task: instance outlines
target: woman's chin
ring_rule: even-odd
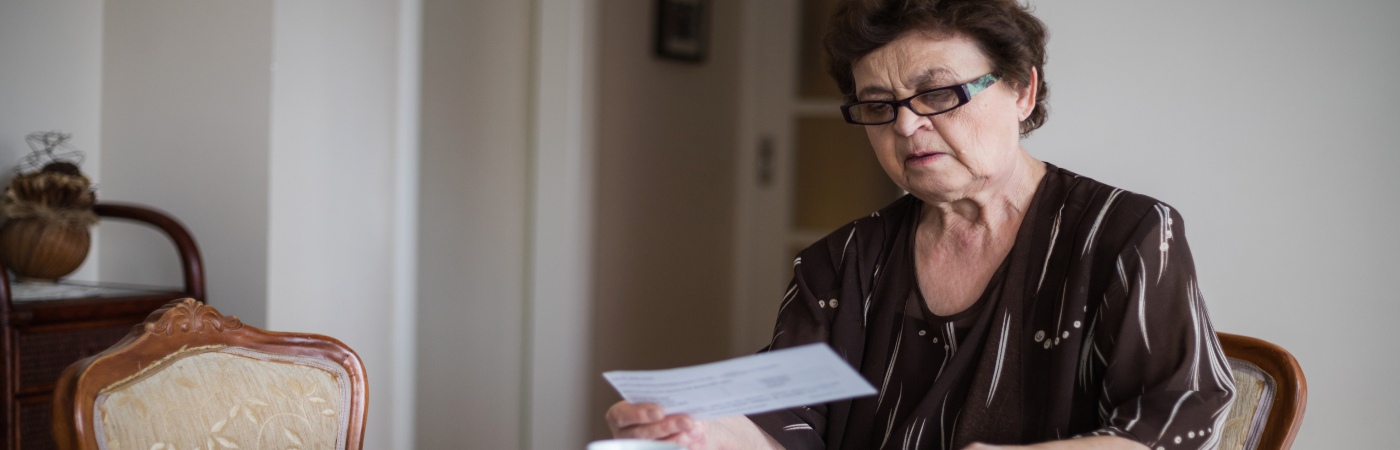
[[[904,175],[905,183],[901,184],[906,190],[927,201],[937,198],[948,198],[962,192],[973,179],[965,169],[947,164],[939,164],[947,161],[934,161],[929,163],[913,166],[907,166]]]
[[[938,183],[928,182],[926,181],[922,183],[916,181],[910,184],[908,191],[916,197],[925,202],[930,203],[936,203],[949,202],[963,197],[963,189],[958,185],[952,185],[948,183]]]

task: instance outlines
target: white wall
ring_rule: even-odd
[[[593,91],[594,1],[472,2],[429,0],[424,3],[420,209],[420,229],[416,420],[417,449],[581,448],[587,440],[587,426],[598,418],[588,410],[587,388],[597,375],[589,370],[590,256],[590,221],[592,211]]]
[[[453,0],[426,0],[424,4],[420,208],[419,298],[417,346],[417,449],[519,449],[525,444],[525,392],[526,278],[530,191],[530,152],[532,15],[530,2],[464,2]]]
[[[1129,2],[1100,0],[1067,2],[1036,1],[1037,13],[1051,29],[1047,78],[1051,86],[1051,114],[1048,124],[1025,143],[1040,158],[1117,186],[1152,195],[1177,207],[1185,218],[1202,285],[1218,330],[1259,337],[1283,345],[1298,358],[1309,380],[1308,411],[1295,448],[1385,448],[1393,445],[1382,425],[1400,420],[1400,390],[1390,377],[1400,366],[1389,347],[1400,287],[1400,240],[1392,230],[1400,217],[1395,198],[1400,192],[1400,138],[1395,124],[1400,123],[1400,85],[1392,80],[1400,70],[1400,3],[1363,1]]]
[[[416,426],[417,449],[576,448],[585,445],[587,424],[597,418],[587,410],[587,387],[594,374],[588,370],[590,225],[593,136],[592,75],[595,7],[593,0],[530,2],[466,2],[430,0],[423,3],[421,131],[417,333]]]
[[[526,352],[529,385],[523,407],[527,408],[526,426],[530,427],[524,448],[544,450],[582,448],[588,440],[588,425],[600,419],[589,403],[589,386],[598,375],[591,369],[591,313],[593,309],[592,284],[594,185],[596,150],[596,59],[598,1],[594,0],[542,1],[534,10],[532,150],[530,248]]]
[[[416,28],[401,34],[400,0],[278,0],[273,7],[271,100],[266,262],[268,328],[334,335],[357,351],[365,364],[370,386],[369,419],[365,439],[365,448],[392,448],[412,441],[409,432],[392,428],[393,418],[413,412],[401,399],[412,394],[412,386],[395,378],[413,374],[396,370],[397,359],[392,350],[404,347],[400,340],[412,341],[412,329],[404,329],[395,314],[408,314],[399,304],[411,301],[396,283],[412,283],[410,279],[396,280],[404,252],[397,246],[414,244],[397,238],[402,228],[414,226],[401,212],[399,191],[411,187],[413,171],[400,171],[401,154],[417,152],[400,138],[400,133],[416,134],[416,125],[401,130],[400,114],[416,114],[416,103],[400,103],[400,76],[416,77],[417,58],[400,47],[399,40],[417,33]],[[416,66],[405,73],[399,69],[405,62]]]
[[[10,169],[31,151],[23,139],[29,132],[59,130],[74,134],[71,144],[87,153],[88,159],[83,169],[91,177],[96,178],[100,159],[99,145],[102,32],[102,2],[97,0],[62,2],[57,3],[40,0],[11,0],[0,3],[0,79],[6,80],[0,86],[0,118],[0,180],[8,181],[12,173]]]
[[[412,442],[412,433],[394,426],[411,423],[412,359],[395,355],[393,349],[412,348],[411,282],[404,268],[412,258],[412,204],[412,157],[417,126],[403,127],[403,116],[416,117],[415,89],[405,89],[405,77],[416,81],[416,13],[414,0],[365,0],[356,2],[128,0],[107,5],[103,43],[102,145],[104,153],[102,197],[148,204],[167,210],[189,227],[203,249],[210,303],[265,329],[324,333],[350,344],[365,362],[371,388],[366,448],[389,448]],[[158,284],[178,284],[180,273],[169,244],[149,229],[104,227],[103,279]],[[410,11],[411,20],[401,20],[400,9]]]
[[[31,151],[24,139],[29,132],[59,130],[74,134],[69,144],[84,152],[87,158],[82,170],[95,182],[101,182],[100,105],[103,3],[97,0],[54,2],[42,0],[7,0],[0,3],[0,81],[0,134],[0,183],[8,183],[14,166]],[[97,245],[93,246],[87,262],[71,277],[90,280],[97,278]]]
[[[272,2],[232,0],[189,2],[174,0],[129,0],[108,4],[105,10],[103,44],[101,149],[103,182],[97,193],[102,200],[135,202],[166,210],[185,224],[200,245],[204,258],[208,299],[221,310],[261,327],[267,323],[268,150],[272,35]],[[150,227],[116,223],[103,226],[100,263],[104,280],[178,286],[181,281],[177,255],[169,241]]]

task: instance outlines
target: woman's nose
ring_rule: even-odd
[[[907,106],[901,105],[896,111],[896,117],[892,125],[894,129],[899,135],[907,137],[911,136],[919,129],[930,125],[931,121],[931,117],[926,117],[915,113],[912,109]]]

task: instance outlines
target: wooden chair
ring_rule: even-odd
[[[323,448],[360,450],[367,406],[367,387],[363,364],[353,351],[332,337],[308,334],[269,332],[249,326],[193,299],[182,299],[159,308],[113,347],[67,367],[55,388],[53,430],[58,449],[184,450],[188,449]]]
[[[1220,450],[1286,450],[1290,448],[1304,415],[1307,395],[1306,380],[1299,364],[1286,350],[1274,344],[1255,338],[1224,333],[1216,333],[1230,362],[1237,390],[1235,400],[1228,417],[1220,446]]]

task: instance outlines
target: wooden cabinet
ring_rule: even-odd
[[[105,350],[123,337],[151,312],[172,300],[189,297],[205,301],[202,261],[195,240],[180,223],[166,214],[143,206],[100,203],[93,210],[105,220],[132,220],[156,227],[171,239],[179,255],[183,273],[183,288],[153,288],[101,283],[69,283],[13,282],[6,269],[0,265],[0,322],[2,329],[4,386],[0,391],[3,406],[0,410],[0,441],[6,449],[53,449],[54,445],[51,433],[52,392],[58,376],[71,363]]]

